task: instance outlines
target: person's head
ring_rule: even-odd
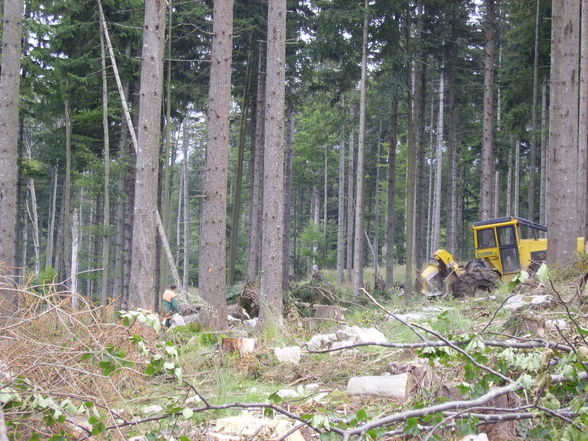
[[[172,290],[176,290],[177,288],[178,287],[174,284],[170,286],[171,291]]]

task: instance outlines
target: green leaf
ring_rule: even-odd
[[[547,265],[543,262],[537,270],[536,272],[536,276],[539,281],[543,283],[549,280],[550,276],[549,271]]]
[[[359,421],[364,421],[368,418],[366,410],[362,408],[363,409],[358,410],[356,414],[356,419]]]
[[[102,370],[102,374],[106,376],[110,376],[116,369],[116,366],[111,362],[113,361],[102,360],[104,361],[99,362],[98,367]]]

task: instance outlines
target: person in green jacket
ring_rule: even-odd
[[[177,297],[177,291],[176,293],[177,286],[172,284],[169,288],[164,291],[163,296],[163,310],[167,317],[165,321],[165,326],[169,327],[170,323],[170,319],[171,315],[179,312],[179,305]]]

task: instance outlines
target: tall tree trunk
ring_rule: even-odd
[[[131,269],[131,278],[129,288],[129,305],[133,308],[155,309],[154,301],[156,257],[155,253],[156,245],[157,185],[161,111],[161,100],[163,85],[163,60],[165,3],[159,0],[146,0],[141,73],[138,144],[135,184],[135,195]]]
[[[28,215],[31,225],[33,243],[35,259],[34,266],[34,271],[35,275],[39,275],[40,269],[40,240],[39,229],[38,210],[35,186],[35,182],[33,178],[29,177],[27,180],[27,185],[29,192],[29,200],[27,204],[27,209]],[[30,161],[32,158],[32,148],[29,139],[25,136],[23,136],[26,158]]]
[[[345,132],[342,124],[340,128],[339,153],[338,180],[338,210],[337,233],[337,279],[339,284],[343,284],[345,279],[344,277],[345,261],[345,139],[344,141]]]
[[[79,240],[80,220],[80,216],[77,208],[74,208],[72,215],[71,234],[72,247],[71,256],[71,267],[70,272],[71,276],[70,289],[72,295],[71,298],[71,304],[74,309],[78,307],[76,294],[78,290],[79,255]]]
[[[539,222],[541,225],[545,225],[546,219],[546,197],[547,167],[547,138],[546,134],[547,124],[547,93],[546,80],[544,79],[542,87],[541,112],[541,161],[540,184],[540,207]]]
[[[53,257],[54,239],[55,227],[56,213],[57,197],[58,177],[57,166],[53,166],[53,170],[51,184],[50,202],[49,217],[47,231],[46,251],[45,260],[45,268],[53,265]]]
[[[310,217],[312,220],[315,231],[319,232],[320,214],[320,195],[318,187],[315,185],[312,189],[311,205],[310,210]],[[309,259],[308,264],[308,274],[310,277],[313,273],[313,269],[316,264],[316,260],[318,247],[318,243],[314,242],[312,245],[312,259]]]
[[[266,64],[266,49],[264,43],[260,41],[259,48],[257,86],[255,139],[253,145],[253,150],[254,161],[250,219],[250,236],[247,271],[247,281],[255,281],[258,269],[260,246],[262,192],[263,174],[264,139],[265,123],[264,114],[265,104]]]
[[[513,206],[514,204],[513,210],[514,216],[517,217],[520,215],[520,144],[517,140],[515,143],[515,155],[514,178],[514,199]]]
[[[429,257],[432,254],[431,247],[432,240],[431,239],[433,231],[432,220],[434,209],[434,201],[433,180],[435,163],[434,165],[434,150],[435,152],[434,135],[435,130],[434,127],[434,100],[431,100],[430,107],[431,111],[430,115],[429,136],[429,145],[430,155],[426,162],[428,165],[429,174],[428,185],[427,227],[426,244],[426,253]]]
[[[495,9],[495,0],[484,0],[486,12],[485,19],[485,46],[484,79],[483,128],[483,137],[481,167],[481,180],[480,217],[482,221],[491,218],[493,198],[492,195],[493,188],[492,184],[494,172],[494,113],[495,109],[494,102],[494,86],[495,68],[494,64],[495,52],[495,24],[496,20]]]
[[[448,43],[449,47],[448,52],[448,85],[447,108],[448,112],[447,117],[447,140],[448,174],[447,197],[446,228],[446,246],[449,252],[456,256],[457,250],[457,172],[458,147],[457,134],[457,113],[456,109],[457,105],[456,93],[457,89],[456,79],[457,61],[458,63],[457,42],[458,33],[457,28],[457,18],[454,14],[452,21],[451,39]]]
[[[347,280],[351,282],[352,280],[353,258],[353,246],[354,242],[353,238],[354,226],[354,221],[355,217],[354,210],[355,205],[354,164],[355,151],[354,146],[354,134],[355,114],[353,105],[351,102],[349,111],[350,117],[350,124],[351,128],[349,136],[349,147],[348,170],[348,184],[347,207],[347,250],[346,254],[347,262]]]
[[[405,238],[406,246],[406,265],[404,285],[404,292],[406,297],[411,297],[413,293],[414,265],[414,244],[415,220],[414,214],[415,202],[415,191],[416,153],[417,149],[416,134],[416,128],[414,115],[415,100],[411,93],[413,86],[408,87],[409,92],[408,101],[409,105],[407,110],[408,118],[408,138],[406,174],[406,234]],[[417,4],[417,25],[415,46],[419,47],[422,28],[422,5],[419,1]],[[409,84],[414,84],[415,80],[413,77],[411,82],[412,72],[412,68],[410,62],[406,73],[409,77]],[[410,38],[410,26],[407,26],[407,45],[409,44]],[[415,73],[420,63],[418,57],[415,57]],[[418,54],[419,50],[414,51]]]
[[[208,127],[206,161],[204,172],[204,192],[206,196],[203,200],[199,260],[199,290],[203,298],[213,309],[207,315],[207,321],[216,330],[224,329],[227,325],[226,282],[226,220],[227,174],[229,147],[229,120],[231,89],[232,41],[233,27],[233,0],[215,0],[213,14],[213,34],[208,103]]]
[[[13,274],[16,265],[17,245],[16,240],[18,167],[17,163],[18,153],[19,117],[20,63],[21,55],[23,0],[4,1],[1,67],[0,80],[0,223],[0,276],[4,273]],[[12,292],[0,292],[0,313],[3,308],[11,309]]]
[[[106,69],[106,58],[103,31],[100,27],[100,39],[102,82],[103,129],[104,139],[104,151],[103,155],[104,167],[104,182],[103,231],[103,254],[102,258],[103,262],[101,293],[100,300],[102,305],[107,304],[110,260],[110,199],[109,195],[110,189],[110,149],[109,136],[108,113],[108,87]]]
[[[70,237],[67,230],[70,228],[71,220],[70,206],[71,202],[71,158],[72,154],[71,149],[72,124],[71,117],[71,109],[69,99],[64,100],[65,130],[65,147],[66,165],[64,183],[64,188],[62,202],[62,216],[60,222],[61,238],[58,237],[58,248],[60,247],[59,259],[56,259],[56,271],[59,277],[66,280],[70,278]],[[61,272],[61,263],[65,261],[65,277]]]
[[[182,242],[183,218],[182,209],[184,201],[184,190],[183,192],[184,175],[185,171],[183,166],[179,177],[180,178],[178,194],[178,201],[176,215],[176,266],[180,267],[180,256],[181,252],[180,245]],[[183,254],[182,257],[183,260]]]
[[[163,214],[162,218],[162,222],[167,235],[169,235],[171,230],[171,193],[172,171],[169,158],[171,154],[172,144],[171,121],[172,59],[173,0],[168,0],[167,38],[167,62],[165,78],[165,135],[165,142],[162,147],[161,168],[162,173],[161,192],[160,202]],[[162,254],[159,259],[160,274],[159,287],[161,291],[167,287],[169,276],[169,270],[167,265],[165,265],[165,256]],[[182,285],[182,289],[186,291],[186,287]],[[177,247],[180,247],[178,242]]]
[[[438,249],[440,244],[440,224],[441,218],[442,176],[443,151],[444,143],[444,75],[442,66],[441,70],[439,84],[439,105],[437,127],[437,138],[435,160],[435,192],[434,203],[433,224],[432,245],[431,250],[434,251]]]
[[[398,122],[398,102],[395,90],[391,102],[390,132],[388,158],[387,177],[388,182],[387,195],[386,230],[386,278],[385,276],[386,289],[392,289],[394,280],[394,266],[393,262],[394,254],[394,230],[395,226],[394,211],[396,192],[396,153]]]
[[[286,6],[286,0],[275,0],[268,3],[267,52],[267,75],[265,111],[265,137],[264,160],[263,204],[262,248],[261,271],[261,293],[260,320],[264,327],[272,323],[281,323],[283,306],[282,300],[283,218],[283,150],[284,128],[285,70]]]
[[[495,172],[494,183],[494,194],[493,215],[494,219],[499,217],[499,213],[500,191],[500,173],[497,169]]]
[[[378,274],[380,238],[380,218],[379,195],[380,171],[381,142],[382,130],[382,121],[380,118],[379,123],[377,137],[376,173],[375,179],[374,200],[374,247],[374,291],[376,288],[379,274]]]
[[[322,255],[323,261],[326,261],[328,245],[327,241],[328,237],[327,227],[328,219],[328,152],[329,148],[326,144],[324,148],[324,153],[323,192],[323,257]]]
[[[548,175],[548,203],[547,218],[549,247],[547,255],[548,261],[562,265],[571,264],[575,257],[576,237],[581,231],[580,225],[584,220],[578,219],[577,194],[578,184],[577,180],[578,148],[578,134],[579,56],[580,2],[570,2],[562,0],[554,0],[552,10],[551,88],[550,93],[550,133],[549,137],[550,161]]]
[[[506,211],[505,216],[511,216],[512,214],[512,160],[513,152],[509,148],[508,163],[507,181],[506,200]]]
[[[368,36],[368,9],[369,1],[365,0],[364,5],[363,37],[362,42],[362,63],[361,68],[360,91],[359,129],[358,138],[358,153],[356,177],[356,197],[355,220],[354,255],[353,288],[353,295],[357,297],[363,285],[364,249],[363,241],[364,223],[364,171],[365,143],[366,131],[365,127],[366,121],[366,100],[367,78]]]
[[[583,0],[581,10],[580,54],[579,94],[578,149],[578,194],[577,198],[579,223],[579,234],[585,237],[588,235],[588,0]]]
[[[182,145],[183,149],[182,180],[182,189],[183,197],[178,199],[183,202],[183,273],[182,290],[184,295],[187,295],[189,282],[190,244],[190,218],[189,195],[189,142],[188,121],[184,121]]]
[[[528,220],[535,221],[536,164],[537,126],[537,108],[539,84],[539,41],[540,19],[540,0],[536,0],[535,29],[534,55],[533,72],[533,85],[532,98],[531,121],[531,138],[529,158],[529,173],[528,198]]]
[[[235,268],[237,251],[241,203],[242,183],[246,130],[246,123],[249,107],[249,102],[248,98],[250,85],[252,58],[252,51],[250,50],[248,54],[247,66],[245,80],[241,102],[241,110],[239,132],[238,151],[237,166],[233,196],[232,206],[228,264],[228,271],[227,280],[229,285],[233,285],[235,281]]]
[[[293,109],[290,105],[287,112],[287,118],[288,128],[286,132],[285,150],[284,179],[284,234],[283,259],[282,290],[288,291],[290,283],[289,278],[291,270],[290,267],[290,250],[292,223],[292,197],[293,175],[293,143],[295,123],[295,118]]]

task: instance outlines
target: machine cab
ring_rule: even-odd
[[[546,227],[521,218],[513,217],[505,217],[473,223],[473,236],[476,259],[485,259],[493,269],[497,270],[504,279],[510,279],[522,269],[526,269],[535,262],[544,260],[547,247],[547,239],[538,237],[547,231]]]

